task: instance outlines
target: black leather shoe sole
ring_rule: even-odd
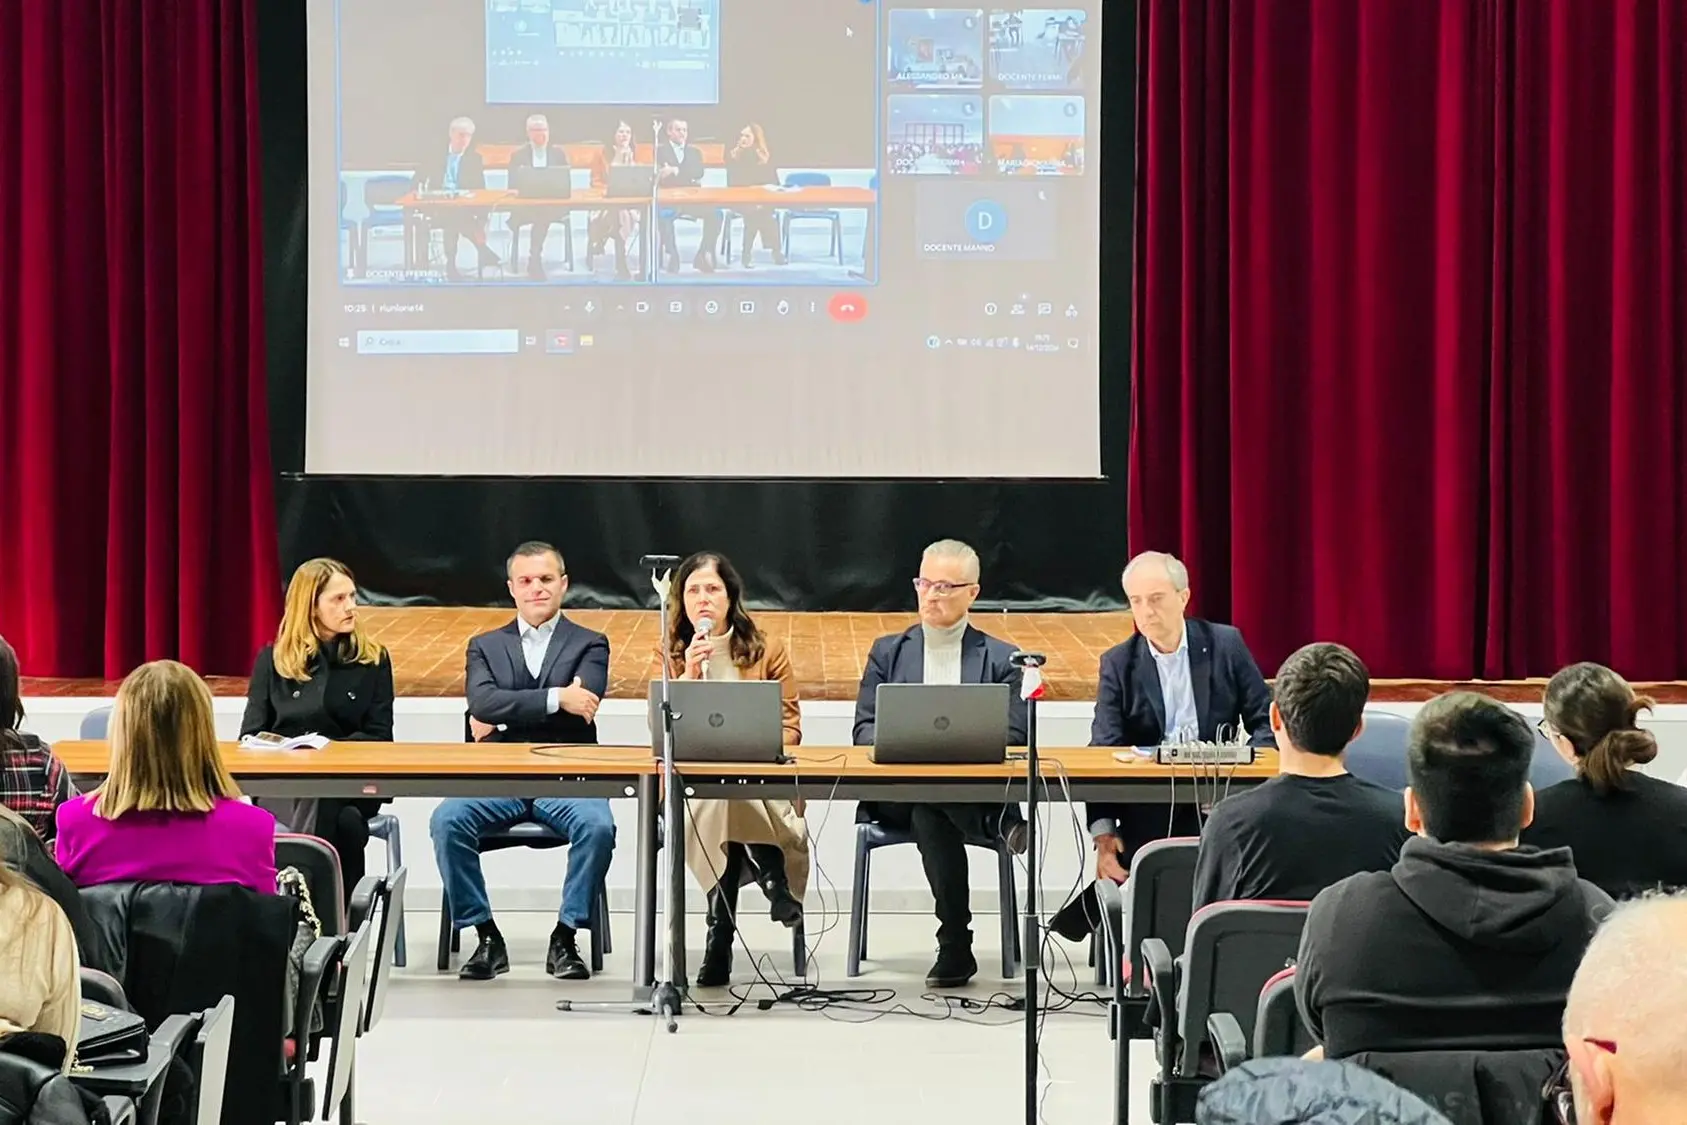
[[[459,978],[465,980],[490,980],[511,970],[507,957],[488,960],[472,960],[462,965],[459,972]]]

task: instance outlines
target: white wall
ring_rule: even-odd
[[[852,872],[855,801],[811,802],[807,813],[815,865],[809,893],[810,909],[847,909]],[[485,858],[485,873],[495,910],[555,910],[566,857],[560,852],[505,851]],[[874,911],[927,912],[931,901],[914,848],[902,847],[875,852],[872,876],[872,902]],[[439,879],[428,835],[428,819],[437,801],[426,799],[396,800],[410,876],[406,898],[418,909],[437,905]],[[1064,804],[1051,808],[1039,827],[1048,841],[1042,864],[1045,901],[1052,905],[1067,898],[1081,874],[1079,849],[1088,843],[1074,838],[1074,817]],[[395,738],[408,742],[455,742],[461,739],[464,701],[460,698],[400,698],[395,708]],[[27,727],[50,742],[77,738],[81,716],[110,699],[80,698],[26,699]],[[1674,780],[1687,772],[1687,705],[1662,706],[1649,724],[1658,736],[1661,753],[1648,772]],[[613,804],[620,842],[608,877],[612,910],[631,911],[634,891],[634,803],[616,800]],[[1089,703],[1042,703],[1038,723],[1040,745],[1047,747],[1085,745],[1093,706]],[[823,701],[802,703],[804,742],[810,746],[847,745],[851,738],[852,703]],[[646,738],[643,705],[630,700],[609,700],[598,713],[602,740],[609,744],[637,744]],[[993,911],[997,897],[993,856],[971,848],[974,910]],[[218,733],[231,740],[237,736],[244,699],[221,698],[216,701]],[[1378,709],[1411,716],[1422,704],[1375,704]],[[370,869],[380,871],[385,856],[379,841],[371,842]],[[1538,718],[1540,705],[1519,705],[1519,710]],[[701,895],[692,887],[693,909],[702,909]]]

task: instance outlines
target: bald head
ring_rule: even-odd
[[[1620,905],[1596,934],[1580,965],[1571,988],[1565,1012],[1565,1039],[1578,1064],[1579,1094],[1593,1097],[1601,1086],[1609,1084],[1609,1097],[1620,1093],[1631,1102],[1643,1102],[1674,1088],[1687,1066],[1687,959],[1681,956],[1682,937],[1687,933],[1687,893],[1653,896]],[[1611,1055],[1589,1051],[1590,1039],[1618,1044],[1620,1050]]]

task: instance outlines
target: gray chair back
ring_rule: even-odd
[[[79,737],[83,740],[104,740],[108,738],[110,722],[113,711],[112,706],[102,706],[91,711],[84,715],[79,725]]]
[[[196,1125],[219,1125],[222,1115],[233,1029],[235,998],[226,994],[215,1007],[205,1012],[195,1040],[188,1048],[188,1062],[198,1076],[197,1091],[198,1105],[195,1121]]]

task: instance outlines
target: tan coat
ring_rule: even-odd
[[[754,800],[699,799],[688,802],[686,863],[702,889],[712,891],[726,862],[727,843],[777,845],[784,854],[790,892],[800,901],[804,896],[811,866],[806,826],[800,810],[791,801],[770,799]],[[799,745],[801,734],[797,684],[784,645],[779,639],[768,636],[762,661],[738,668],[741,680],[777,680],[781,685],[784,744]],[[683,661],[670,666],[670,675],[683,675]],[[746,866],[743,882],[751,882],[753,873]]]

